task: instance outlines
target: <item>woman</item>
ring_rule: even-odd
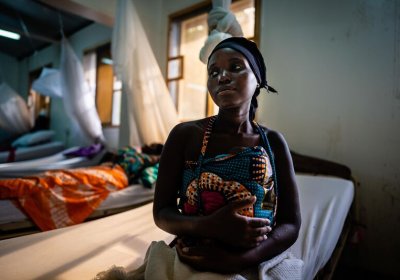
[[[178,124],[171,132],[164,147],[161,157],[155,195],[153,213],[157,226],[170,233],[178,236],[176,247],[180,260],[199,270],[227,273],[235,273],[254,266],[281,253],[291,246],[297,238],[300,226],[300,214],[297,189],[292,162],[288,146],[280,133],[260,126],[253,121],[257,104],[257,97],[262,87],[270,91],[276,91],[267,84],[264,60],[256,45],[247,39],[239,37],[232,37],[223,41],[216,46],[209,57],[207,66],[208,74],[208,90],[219,111],[217,116],[200,120]],[[177,195],[181,199],[177,205]]]

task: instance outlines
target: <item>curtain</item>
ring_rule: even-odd
[[[127,104],[122,104],[128,108],[129,136],[129,144],[133,146],[155,143],[164,143],[170,131],[174,125],[178,123],[178,118],[176,110],[163,77],[141,23],[132,0],[119,0],[117,5],[112,42],[112,52],[114,71],[115,75],[123,82],[123,90],[127,97]]]
[[[5,130],[13,134],[22,134],[29,131],[33,125],[30,115],[28,107],[24,99],[13,90],[8,84],[4,82],[0,82],[0,127]]]
[[[206,40],[204,45],[200,51],[199,57],[202,62],[206,64],[208,60],[208,58],[212,51],[219,42],[230,37],[243,37],[243,32],[239,23],[234,15],[230,10],[231,0],[213,0],[212,3],[213,9],[209,12],[207,20],[210,33]]]
[[[87,83],[84,78],[84,73],[82,65],[80,61],[69,44],[66,38],[63,37],[61,47],[60,80],[64,107],[68,117],[72,122],[73,126],[72,131],[72,136],[77,140],[74,142],[85,144],[92,144],[95,142],[104,142],[104,138],[100,119],[97,112],[95,104],[95,96],[90,91]]]

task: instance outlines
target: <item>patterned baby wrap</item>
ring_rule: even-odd
[[[274,163],[272,153],[265,133],[256,122],[254,124],[261,136],[263,146],[247,147],[233,153],[219,155],[215,157],[209,158],[204,157],[208,142],[216,116],[210,118],[210,120],[204,134],[202,150],[198,162],[187,162],[183,174],[183,184],[180,197],[180,207],[183,213],[187,215],[209,215],[227,203],[248,198],[254,195],[258,198],[252,207],[242,209],[239,213],[246,216],[268,218],[273,226],[277,205],[277,187]]]

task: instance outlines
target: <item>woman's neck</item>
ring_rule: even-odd
[[[252,121],[250,121],[248,112],[236,112],[224,110],[220,110],[217,116],[214,126],[214,131],[217,132],[232,134],[251,134],[255,132],[252,125]]]

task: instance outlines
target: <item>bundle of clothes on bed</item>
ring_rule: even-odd
[[[7,179],[0,179],[0,199],[10,199],[43,231],[69,226],[83,222],[107,197],[109,193],[126,188],[130,184],[140,183],[147,188],[153,188],[157,177],[159,156],[163,147],[158,143],[140,148],[126,147],[117,151],[117,153],[107,153],[103,158],[100,165],[73,169],[50,170],[33,176]]]

